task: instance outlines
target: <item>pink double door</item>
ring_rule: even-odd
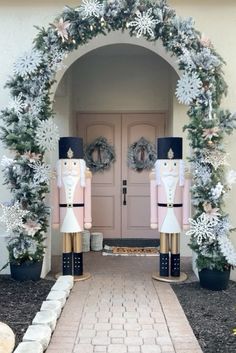
[[[149,171],[144,170],[140,173],[129,168],[127,164],[127,154],[129,146],[143,137],[155,145],[157,137],[165,136],[166,116],[166,112],[159,112],[155,113],[78,113],[77,118],[77,135],[83,138],[85,143],[92,143],[96,138],[101,136],[106,138],[110,144],[114,146],[116,155],[116,162],[112,164],[110,169],[103,172],[98,172],[93,174],[92,183],[92,210],[93,230],[102,232],[105,238],[157,238],[157,230],[150,230],[150,207],[149,184]]]

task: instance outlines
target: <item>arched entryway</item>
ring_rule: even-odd
[[[104,137],[115,147],[116,161],[107,171],[93,173],[92,186],[92,202],[93,230],[102,232],[106,238],[157,238],[157,232],[150,229],[149,220],[150,211],[149,200],[149,169],[139,172],[128,167],[127,160],[128,149],[131,144],[143,137],[155,146],[157,136],[172,135],[173,117],[171,110],[173,98],[172,87],[177,78],[177,74],[167,62],[151,50],[138,45],[116,43],[104,46],[90,51],[75,61],[67,70],[57,89],[55,96],[55,108],[58,120],[63,115],[61,111],[64,106],[61,102],[69,98],[71,103],[68,113],[64,119],[71,116],[71,125],[69,134],[81,136],[86,144],[90,143],[100,136]]]

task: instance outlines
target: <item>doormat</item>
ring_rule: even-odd
[[[111,246],[105,245],[102,254],[104,256],[151,256],[159,256],[159,247],[121,247]]]

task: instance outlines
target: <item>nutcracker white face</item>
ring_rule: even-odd
[[[163,177],[171,176],[178,177],[179,175],[180,160],[164,159],[165,160],[160,160],[158,161],[160,170],[160,176]]]
[[[80,175],[80,164],[79,159],[64,159],[60,161],[61,163],[61,172],[62,176],[69,176],[67,175],[75,176],[79,177]]]

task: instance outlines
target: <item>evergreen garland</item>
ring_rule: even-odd
[[[48,185],[41,184],[34,188],[29,189],[33,179],[33,169],[28,170],[28,161],[22,157],[27,153],[41,154],[40,162],[44,163],[44,151],[36,142],[36,131],[40,121],[47,120],[53,116],[52,105],[50,90],[54,82],[56,73],[66,55],[100,34],[106,35],[110,31],[118,30],[127,31],[133,36],[143,37],[148,41],[154,41],[161,40],[165,49],[178,59],[179,69],[184,73],[178,83],[176,94],[181,102],[188,102],[189,108],[187,113],[190,119],[189,124],[185,125],[192,150],[190,161],[192,165],[193,183],[192,194],[195,211],[194,220],[199,220],[200,215],[214,213],[209,211],[217,209],[217,221],[210,225],[215,235],[215,240],[211,243],[206,239],[200,244],[193,227],[191,235],[191,248],[197,252],[199,261],[204,259],[204,267],[214,267],[217,262],[217,267],[223,269],[225,264],[236,265],[236,257],[229,246],[223,246],[228,242],[222,242],[223,235],[229,237],[230,227],[227,214],[223,210],[225,193],[230,190],[231,186],[227,181],[224,165],[220,162],[216,168],[210,163],[209,155],[225,154],[224,143],[224,136],[232,133],[236,126],[236,116],[220,109],[221,98],[227,93],[227,86],[224,80],[222,68],[224,63],[208,39],[203,37],[195,28],[192,18],[182,19],[170,8],[165,0],[154,2],[150,0],[106,0],[102,2],[96,1],[97,7],[91,9],[89,0],[74,8],[66,6],[63,11],[48,28],[38,28],[38,33],[34,41],[32,52],[21,58],[14,67],[14,75],[7,83],[14,104],[1,111],[2,127],[1,139],[6,147],[15,152],[14,163],[17,168],[5,172],[5,180],[12,192],[14,201],[19,201],[23,208],[29,210],[31,219],[40,219],[41,229],[37,233],[40,242],[47,227],[48,210],[44,203],[45,194],[49,191]],[[17,172],[20,164],[21,172]],[[203,267],[198,261],[198,267]],[[205,209],[208,204],[208,213]]]

